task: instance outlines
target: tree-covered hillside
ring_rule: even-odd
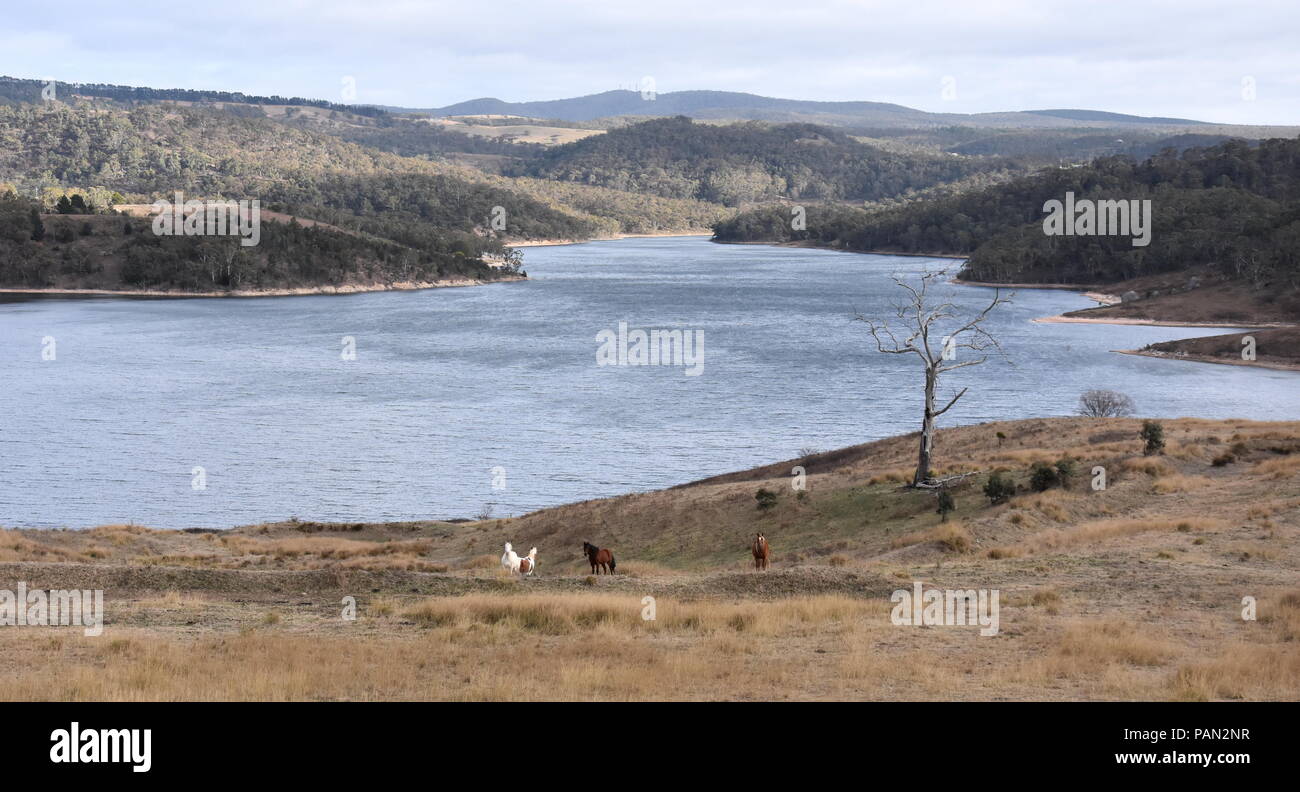
[[[805,231],[792,229],[789,207],[765,207],[719,223],[714,227],[718,241],[797,241],[850,250],[962,254],[970,256],[963,276],[974,280],[1012,282],[1105,283],[1199,267],[1260,286],[1271,283],[1282,289],[1300,289],[1300,140],[1273,139],[1254,147],[1237,141],[1176,154],[1171,151],[1140,162],[1120,157],[1100,159],[1086,166],[1049,169],[993,187],[876,212],[833,206],[808,207]],[[1138,248],[1125,236],[1049,236],[1043,232],[1044,203],[1063,199],[1068,191],[1080,199],[1151,200],[1154,220],[1151,243]]]
[[[757,122],[720,125],[693,122],[684,116],[643,122],[544,151],[538,157],[515,163],[507,174],[597,185],[666,197],[698,199],[731,206],[779,198],[807,200],[876,200],[955,181],[982,171],[1005,167],[1003,161],[943,155],[907,155],[888,152],[859,142],[839,131],[810,124],[773,125]]]
[[[41,203],[0,188],[0,288],[28,288],[127,289],[208,292],[349,287],[459,280],[491,281],[514,274],[513,267],[492,267],[480,259],[485,255],[509,259],[499,242],[463,235],[411,235],[400,241],[293,222],[261,222],[258,245],[242,246],[237,236],[155,236],[148,220],[113,214],[43,214]]]

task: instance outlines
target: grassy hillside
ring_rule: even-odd
[[[1144,457],[1136,420],[1067,418],[985,424],[940,431],[936,452],[951,471],[981,471],[955,493],[957,511],[944,523],[934,511],[934,495],[901,488],[916,438],[895,438],[650,493],[579,503],[505,520],[379,524],[268,523],[224,532],[186,533],[116,525],[90,531],[0,531],[0,571],[33,587],[105,588],[109,606],[104,638],[87,638],[65,627],[0,632],[0,677],[10,698],[207,699],[738,699],[775,696],[796,699],[1289,699],[1300,684],[1300,589],[1300,424],[1186,419],[1165,422],[1165,453]],[[890,622],[890,592],[917,582],[928,588],[998,589],[1002,601],[998,634],[987,638],[967,628],[897,626]],[[1069,485],[1034,493],[1027,485],[1032,462],[1075,457],[1080,475]],[[507,579],[498,563],[502,542],[540,549],[537,577]],[[615,549],[619,574],[592,578],[579,552],[584,539]],[[979,492],[986,474],[1003,467],[1021,488],[1009,502],[994,506]],[[756,530],[768,535],[775,553],[771,571],[750,570],[748,544]],[[806,466],[808,486],[802,499],[789,485],[792,465]],[[754,500],[759,487],[777,493],[776,506],[761,511]],[[1243,596],[1258,600],[1258,620],[1241,619]],[[346,595],[357,600],[357,620],[339,619]],[[1106,488],[1091,487],[1094,466],[1106,468]],[[654,597],[655,620],[643,619],[647,596]],[[523,661],[540,650],[550,659],[543,665]]]

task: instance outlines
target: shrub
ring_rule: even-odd
[[[1145,444],[1144,454],[1148,456],[1162,454],[1165,447],[1163,425],[1157,421],[1145,420],[1140,435]]]
[[[948,516],[955,508],[955,502],[951,494],[945,489],[940,489],[937,493],[937,512],[940,516],[942,521],[946,521]]]
[[[774,507],[777,503],[777,494],[764,488],[760,488],[755,495],[758,510],[766,510]]]
[[[1030,483],[1031,489],[1036,492],[1042,492],[1061,483],[1056,467],[1041,461],[1037,461],[1031,466]]]
[[[1068,489],[1077,473],[1077,461],[1070,457],[1063,457],[1056,462],[1055,466],[1060,485],[1063,488]]]
[[[992,505],[996,505],[1007,502],[1015,493],[1015,484],[1002,470],[995,470],[990,475],[983,489],[984,493]]]
[[[1120,417],[1133,414],[1135,408],[1132,399],[1124,393],[1108,390],[1088,390],[1080,396],[1077,412],[1081,415],[1092,417]]]

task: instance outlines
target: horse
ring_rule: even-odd
[[[526,576],[534,573],[536,566],[537,548],[533,546],[528,556],[519,559],[519,566],[518,570],[520,574]]]
[[[519,571],[521,563],[520,557],[513,551],[511,543],[507,542],[504,547],[505,551],[501,559],[501,565],[509,574],[513,574]]]
[[[754,560],[754,565],[756,569],[764,570],[768,568],[770,554],[770,550],[766,539],[761,533],[757,533],[751,549]]]
[[[607,574],[614,574],[616,565],[612,550],[598,547],[587,542],[583,542],[583,550],[591,566],[592,573],[599,573],[598,570],[604,569]]]

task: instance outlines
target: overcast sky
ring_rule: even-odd
[[[888,101],[930,111],[970,112],[1071,107],[1236,123],[1300,125],[1300,0],[1149,0],[1070,2],[1047,0],[972,0],[965,2],[846,0],[532,0],[528,2],[418,2],[414,0],[219,0],[213,3],[144,4],[95,2],[53,7],[26,3],[7,8],[0,34],[0,75],[300,96],[342,101],[345,77],[355,79],[356,102],[430,108],[486,95],[512,101],[563,98],[638,86],[649,76],[660,93],[688,89],[735,90],[785,98]],[[956,90],[944,98],[945,77]]]

